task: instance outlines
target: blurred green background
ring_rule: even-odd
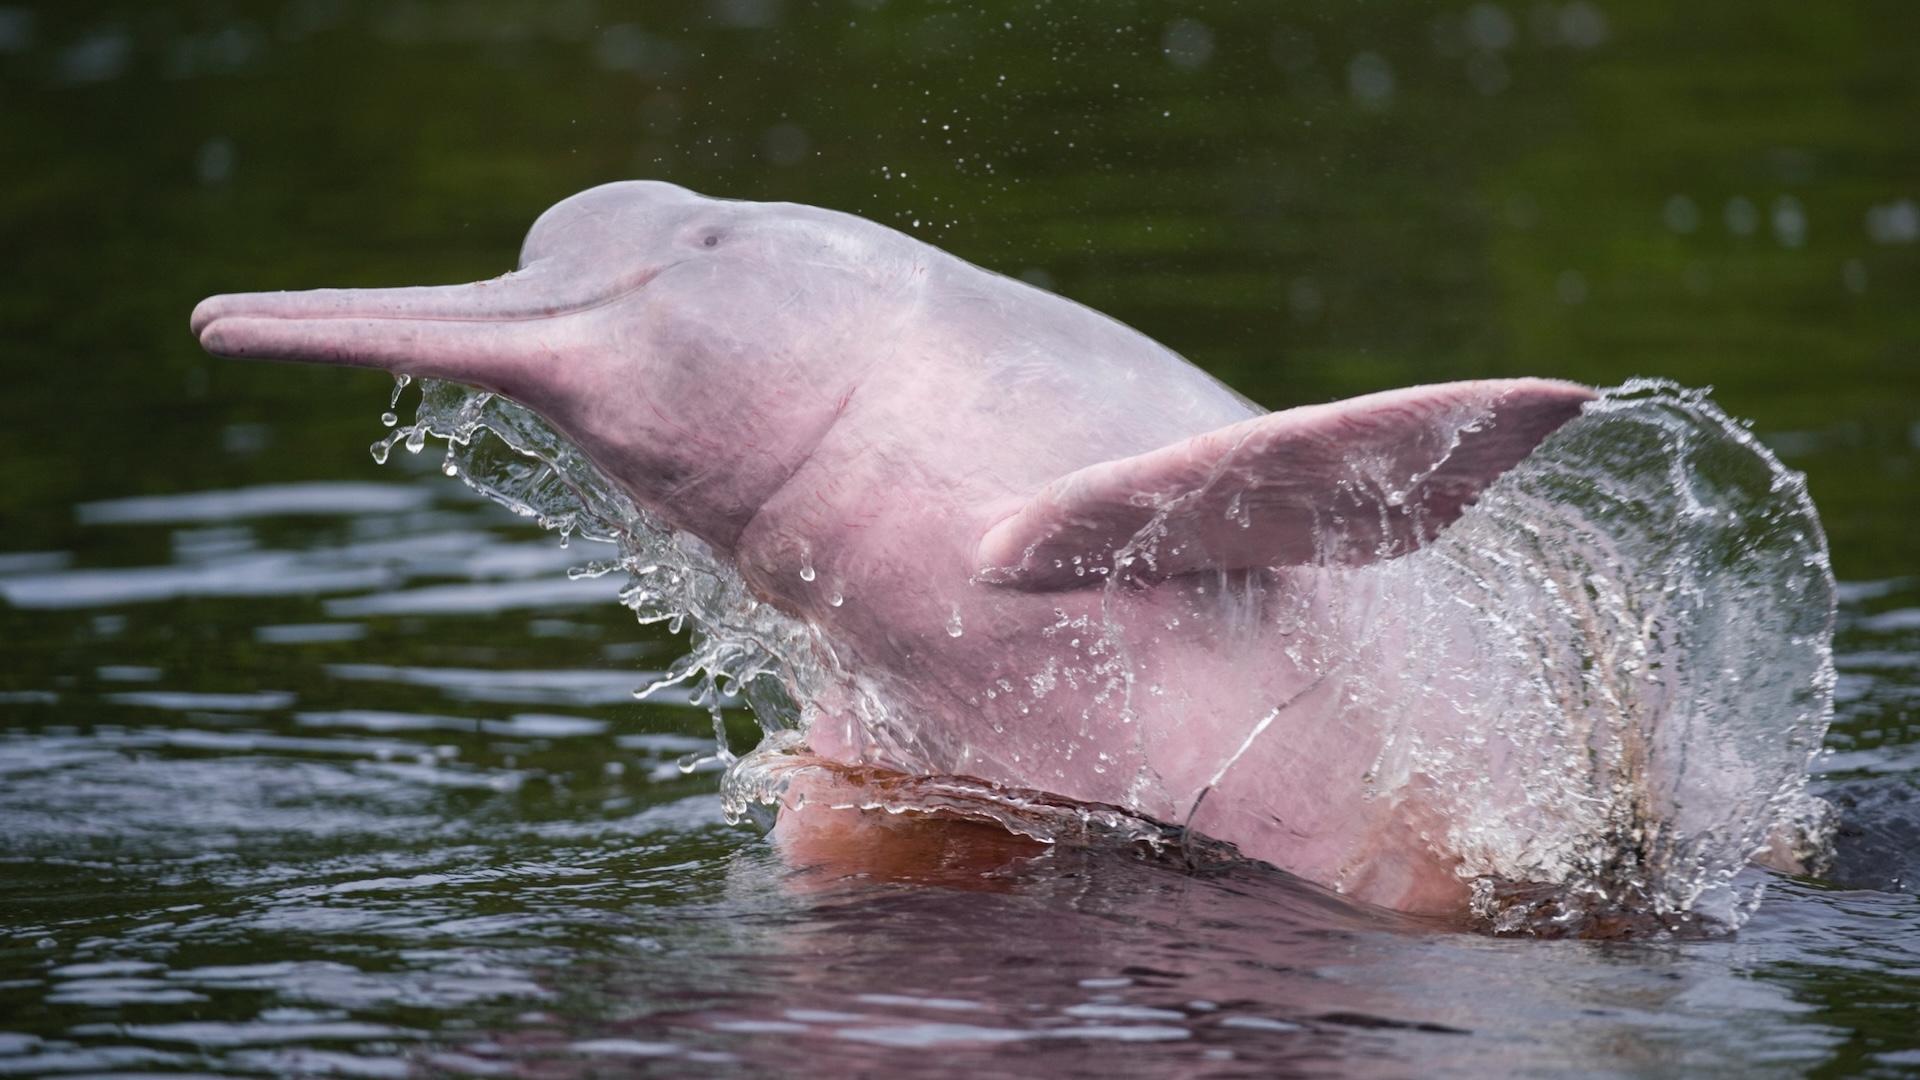
[[[1423,381],[1530,372],[1608,385],[1644,373],[1705,385],[1812,479],[1844,578],[1891,577],[1920,564],[1914,461],[1920,437],[1920,78],[1920,6],[1893,0],[1441,4],[1403,0],[1175,4],[1129,0],[948,4],[929,0],[208,0],[133,5],[69,1],[0,6],[0,515],[6,550],[73,550],[82,564],[119,561],[71,513],[81,500],[315,478],[378,478],[366,453],[390,386],[381,374],[210,362],[185,330],[193,302],[216,291],[451,282],[511,269],[521,234],[543,208],[582,187],[626,177],[664,178],[715,196],[809,202],[862,214],[1117,315],[1274,408]]]

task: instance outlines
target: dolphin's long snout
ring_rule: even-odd
[[[555,337],[550,320],[608,304],[643,287],[660,272],[652,267],[614,274],[541,262],[495,279],[462,285],[373,289],[342,289],[218,295],[202,301],[193,312],[189,325],[205,350],[222,357],[312,362],[401,370],[488,386],[498,383],[488,375],[504,359],[551,351]]]

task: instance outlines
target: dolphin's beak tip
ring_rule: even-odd
[[[194,309],[190,318],[190,330],[200,340],[204,347],[207,343],[207,331],[219,318],[225,305],[225,296],[213,296],[200,301]]]
[[[190,319],[190,328],[204,351],[215,357],[240,359],[258,357],[258,351],[250,348],[245,326],[250,320],[237,317],[246,314],[244,310],[236,310],[232,296],[221,295],[202,300],[195,308]]]

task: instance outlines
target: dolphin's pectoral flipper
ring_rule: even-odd
[[[1450,383],[1397,390],[1257,417],[1134,457],[1103,462],[1059,478],[984,535],[976,559],[981,579],[1029,590],[1069,589],[1099,584],[1114,572],[1155,580],[1190,571],[1312,564],[1359,565],[1406,554],[1432,539],[1499,477],[1594,398],[1593,392],[1576,384],[1534,379]]]

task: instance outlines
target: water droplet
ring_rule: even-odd
[[[961,614],[956,604],[952,610],[950,618],[947,623],[946,629],[949,636],[953,638],[960,638],[964,633]]]
[[[417,425],[408,431],[404,445],[407,451],[411,453],[419,453],[424,447],[427,435],[425,425]]]
[[[393,412],[389,411],[382,414],[381,418],[381,423],[388,428],[394,427],[398,421],[398,416]]]
[[[1251,528],[1251,517],[1250,512],[1243,499],[1243,493],[1235,491],[1226,510],[1226,518],[1241,528]]]
[[[402,392],[412,381],[412,376],[404,373],[395,374],[395,385],[390,398],[390,405],[396,407]]]
[[[457,476],[459,472],[458,463],[450,452],[441,465],[441,471],[448,476]]]
[[[840,592],[836,591],[829,596],[828,602],[831,607],[840,607],[844,602],[844,597]]]
[[[816,578],[816,571],[810,562],[804,560],[798,573],[801,580],[805,582],[813,582]]]

